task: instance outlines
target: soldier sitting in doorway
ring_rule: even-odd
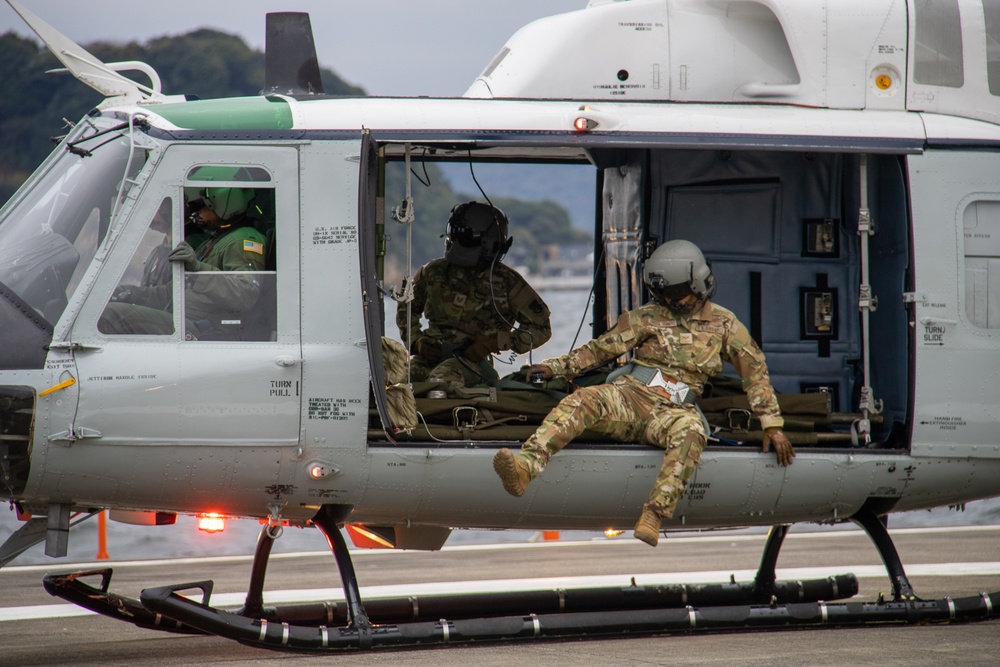
[[[546,380],[554,376],[576,376],[634,350],[634,362],[608,384],[581,388],[560,401],[518,453],[502,448],[494,458],[494,468],[508,493],[521,497],[531,481],[542,473],[550,458],[588,428],[622,441],[650,443],[666,450],[661,469],[635,526],[635,537],[655,547],[663,520],[673,516],[677,502],[694,472],[708,436],[694,402],[708,378],[722,371],[723,360],[730,362],[739,373],[752,410],[765,430],[762,449],[767,452],[773,444],[780,464],[790,465],[796,453],[781,429],[783,422],[762,352],[731,311],[710,302],[715,286],[711,268],[698,247],[688,241],[676,240],[662,244],[645,263],[642,277],[654,300],[622,315],[614,329],[565,355],[544,361],[528,371]]]
[[[399,308],[396,319],[402,340],[408,343],[411,354],[411,380],[449,381],[464,386],[493,384],[499,377],[490,363],[491,355],[507,350],[524,353],[545,343],[551,336],[548,306],[518,272],[500,262],[513,241],[508,235],[508,219],[501,210],[491,205],[473,201],[455,206],[449,218],[444,257],[431,261],[418,270],[413,281],[414,298],[409,306]],[[427,329],[421,327],[421,315],[429,322]]]

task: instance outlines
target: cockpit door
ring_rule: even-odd
[[[205,445],[225,449],[265,446],[290,447],[299,443],[301,366],[299,276],[299,185],[298,150],[294,147],[258,146],[214,146],[177,144],[167,148],[117,237],[71,331],[80,394],[70,438],[80,445],[148,446],[151,452],[174,446]],[[205,205],[230,216],[220,230],[192,229],[191,219]],[[172,261],[166,256],[184,239],[194,250],[197,264]],[[227,260],[221,270],[214,257],[221,256],[224,243]],[[215,455],[220,461],[233,458],[225,452]],[[218,471],[218,466],[206,464],[205,469]]]

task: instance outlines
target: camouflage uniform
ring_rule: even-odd
[[[731,362],[740,375],[751,406],[765,429],[784,425],[762,353],[745,328],[730,311],[709,301],[686,319],[653,302],[622,315],[613,329],[566,355],[541,362],[552,369],[553,375],[575,376],[634,349],[636,364],[659,369],[666,379],[683,381],[699,396],[708,378],[721,372],[723,360]],[[540,474],[552,456],[587,428],[623,441],[639,441],[666,449],[661,468],[646,506],[667,519],[672,516],[678,500],[697,465],[707,437],[702,419],[693,404],[675,404],[666,389],[648,386],[631,375],[623,375],[609,384],[582,388],[562,400],[524,444],[518,458],[527,463],[532,480]]]
[[[259,281],[251,276],[222,276],[215,272],[263,271],[265,267],[264,236],[251,225],[225,227],[219,234],[203,239],[197,249],[200,274],[188,274],[185,295],[185,311],[187,331],[193,338],[198,338],[201,329],[216,326],[224,319],[237,319],[255,305],[260,289]],[[126,286],[125,302],[109,303],[98,324],[100,332],[112,334],[169,334],[173,332],[173,316],[168,310],[172,304],[172,284],[169,280],[164,284],[144,287]]]
[[[461,267],[440,258],[431,261],[418,270],[413,281],[414,297],[409,307],[409,319],[406,307],[401,306],[397,312],[396,321],[402,340],[411,346],[411,379],[417,381],[428,379],[454,381],[469,385],[481,384],[486,373],[496,376],[488,362],[488,354],[475,359],[460,353],[479,337],[489,338],[493,353],[511,349],[518,353],[524,353],[545,343],[551,336],[548,307],[519,273],[500,263],[491,266],[470,268]],[[443,355],[437,359],[417,353],[412,346],[423,335],[444,344]],[[422,314],[430,324],[426,330],[421,327]]]

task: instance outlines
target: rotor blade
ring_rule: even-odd
[[[7,0],[8,4],[16,11],[53,53],[75,77],[107,97],[123,97],[137,101],[150,97],[159,97],[159,94],[114,71],[90,53],[14,0]]]
[[[324,94],[309,14],[301,12],[280,12],[266,14],[265,77],[264,94],[276,93],[285,94]]]

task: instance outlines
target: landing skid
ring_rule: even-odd
[[[636,586],[489,594],[446,595],[362,601],[350,554],[340,529],[345,517],[327,506],[313,520],[327,538],[338,566],[345,596],[345,603],[319,603],[270,607],[263,604],[264,575],[277,530],[265,526],[258,540],[246,601],[241,609],[228,611],[210,607],[213,582],[205,581],[142,590],[140,601],[108,593],[111,569],[44,577],[48,592],[100,613],[144,627],[182,633],[217,635],[258,647],[301,651],[346,650],[535,639],[653,635],[693,631],[862,625],[872,623],[956,622],[991,619],[1000,615],[1000,592],[963,598],[923,601],[914,594],[883,522],[866,509],[852,518],[867,532],[882,557],[893,584],[893,601],[829,603],[858,593],[858,580],[850,574],[815,581],[777,582],[774,567],[789,526],[774,526],[769,534],[754,582],[672,586]],[[80,579],[100,575],[100,589]],[[201,603],[181,594],[201,591]]]

